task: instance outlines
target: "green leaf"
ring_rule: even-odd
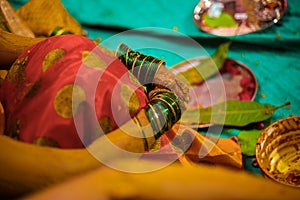
[[[289,103],[279,106],[275,106],[268,104],[263,104],[253,101],[248,101],[231,100],[224,102],[205,108],[197,108],[189,109],[183,113],[182,119],[182,123],[190,125],[213,124],[218,124],[230,126],[236,126],[241,127],[255,122],[259,122],[264,121],[268,119],[272,116],[276,109],[289,104]]]
[[[215,52],[212,56],[212,59],[216,65],[219,70],[221,69],[223,65],[225,60],[227,59],[230,45],[231,45],[235,38],[235,35],[234,37],[229,40],[230,41],[225,42],[218,46],[218,47]]]
[[[189,85],[194,85],[199,84],[205,80],[206,80],[217,73],[222,67],[226,58],[228,57],[229,48],[231,44],[234,39],[232,37],[232,39],[226,42],[219,45],[215,53],[210,57],[206,57],[201,60],[199,64],[186,70],[186,71],[181,72],[177,75],[182,76],[183,76],[183,80],[188,81]]]
[[[254,156],[255,154],[256,141],[257,139],[260,135],[263,130],[251,129],[253,130],[244,130],[240,131],[237,137],[239,142],[241,146],[242,153],[245,155],[250,156]]]
[[[220,16],[218,17],[211,17],[206,14],[203,17],[204,21],[206,25],[213,28],[224,27],[233,27],[237,26],[237,24],[230,14],[229,14],[222,12]]]

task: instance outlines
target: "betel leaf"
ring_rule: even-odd
[[[229,126],[236,126],[241,127],[255,122],[259,122],[264,121],[268,119],[272,116],[276,109],[291,103],[289,103],[279,106],[275,106],[268,104],[263,104],[253,101],[230,100],[205,108],[193,108],[189,109],[183,113],[182,119],[182,123],[187,125],[216,124],[224,125]]]
[[[206,25],[213,28],[226,27],[236,27],[238,25],[231,15],[226,13],[222,12],[219,17],[210,17],[209,15],[205,14],[203,17],[204,21]]]
[[[245,155],[249,156],[253,156],[255,155],[255,151],[256,141],[257,139],[260,135],[263,130],[252,129],[250,130],[244,130],[240,131],[238,135],[237,134],[238,141],[241,146],[242,153]]]
[[[194,85],[199,84],[205,80],[206,80],[217,73],[222,67],[226,58],[227,58],[229,50],[229,48],[231,44],[234,39],[230,39],[229,41],[225,42],[218,46],[218,47],[214,54],[210,57],[206,57],[200,60],[199,64],[179,73],[178,75],[183,76],[183,80],[187,80],[190,85]]]

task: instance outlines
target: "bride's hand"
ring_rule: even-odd
[[[166,66],[161,66],[157,72],[154,78],[154,84],[155,84],[159,87],[163,87],[168,89],[175,93],[178,97],[180,101],[180,105],[182,110],[185,110],[187,106],[187,104],[189,100],[189,89],[188,85],[184,82],[170,70],[165,67]]]

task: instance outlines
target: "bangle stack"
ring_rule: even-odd
[[[150,56],[146,56],[143,54],[132,50],[124,44],[120,44],[116,51],[116,55],[122,63],[126,66],[128,70],[132,72],[135,77],[140,81],[140,83],[146,87],[149,99],[149,102],[145,108],[145,112],[150,124],[153,131],[155,140],[159,139],[162,134],[170,129],[181,117],[181,110],[179,102],[179,98],[171,91],[167,89],[163,88],[156,87],[154,83],[154,78],[159,69],[162,65],[166,65],[164,61]],[[138,118],[135,118],[134,121],[141,127],[141,131],[144,137],[145,149],[148,149],[147,139]]]
[[[166,89],[157,89],[151,92],[150,101],[145,108],[145,112],[150,124],[154,134],[154,140],[158,140],[164,132],[168,131],[181,117],[181,110],[179,104],[179,100],[177,96],[172,92]],[[144,140],[144,146],[145,150],[149,150],[149,147],[146,134],[145,133],[142,125],[138,117],[134,117],[133,120],[138,126],[141,130],[142,136]]]
[[[164,61],[157,58],[151,56],[147,56],[141,53],[133,51],[129,47],[124,44],[120,44],[117,49],[116,51],[116,55],[120,60],[134,75],[140,82],[143,85],[152,85],[154,80],[155,75],[161,66],[166,64]]]
[[[179,100],[177,96],[172,92],[168,90],[164,89],[159,89],[157,90],[151,94],[150,98],[150,102],[148,104],[145,109],[146,110],[146,114],[153,130],[155,139],[158,139],[164,132],[168,130],[180,119],[181,115],[181,110],[179,104]]]

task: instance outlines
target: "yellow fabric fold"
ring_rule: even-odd
[[[169,131],[166,134],[170,141],[174,139],[175,137],[179,136],[184,137],[181,141],[189,141],[188,137],[193,139],[190,145],[183,154],[182,154],[179,159],[183,165],[192,165],[201,162],[217,165],[220,165],[237,168],[242,168],[243,166],[241,149],[239,144],[230,138],[209,138],[199,133],[193,129],[178,123],[174,125],[174,127]],[[174,149],[178,149],[177,145]]]
[[[37,36],[49,36],[57,28],[61,28],[65,31],[80,35],[82,34],[82,30],[81,26],[68,12],[63,5],[60,0],[31,0],[25,4],[17,10],[17,14],[24,20],[35,34]]]

